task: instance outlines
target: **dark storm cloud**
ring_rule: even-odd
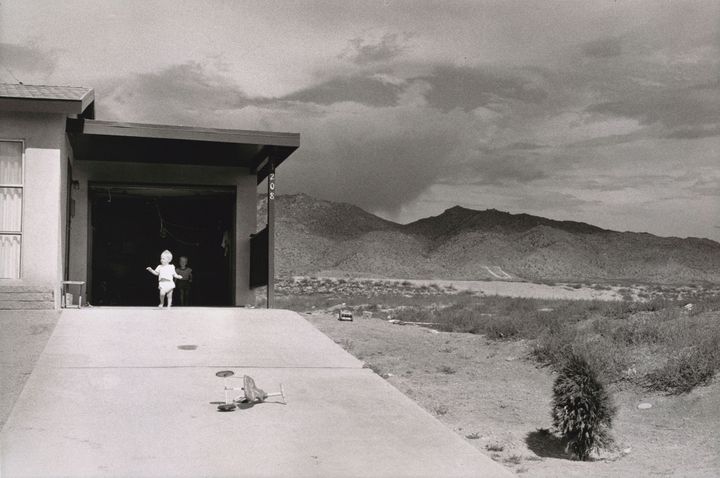
[[[467,111],[483,106],[510,101],[518,101],[526,103],[538,103],[547,98],[548,94],[545,90],[520,74],[493,71],[488,69],[442,65],[434,67],[430,75],[412,78],[404,85],[389,83],[378,78],[359,75],[334,78],[293,93],[282,98],[284,100],[306,102],[325,105],[346,101],[351,101],[370,106],[391,106],[396,104],[400,95],[409,84],[421,82],[430,86],[429,90],[425,95],[430,105],[444,111],[460,108]]]
[[[462,120],[438,116],[433,117],[433,112],[427,112],[428,119],[413,112],[396,112],[385,109],[361,115],[354,113],[332,114],[316,123],[307,125],[302,133],[306,139],[302,147],[284,167],[284,175],[291,179],[281,185],[293,191],[306,191],[316,196],[336,201],[349,202],[370,210],[396,211],[403,205],[415,199],[445,172],[453,154],[459,147],[459,134],[450,127],[437,126],[436,121],[444,121],[459,128]],[[399,120],[405,125],[397,125]]]
[[[546,99],[548,95],[544,89],[525,78],[508,73],[495,71],[490,69],[452,66],[437,66],[430,75],[420,78],[433,86],[426,96],[431,105],[446,111],[455,108],[470,110],[493,103],[512,100],[528,103],[539,103]]]
[[[56,67],[55,53],[44,52],[34,47],[0,42],[0,57],[2,64],[2,68],[3,76],[8,74],[8,69],[14,76],[13,81],[23,81],[23,73],[43,73],[48,74],[54,71]]]
[[[534,150],[543,148],[544,146],[539,144],[526,142],[515,142],[505,147],[504,149],[509,150]]]
[[[480,180],[473,183],[479,185],[518,183],[528,183],[540,179],[545,178],[549,175],[539,167],[535,158],[529,157],[504,155],[493,161],[483,161],[482,166],[479,170]]]
[[[620,101],[616,101],[597,104],[591,106],[586,110],[590,112],[638,119],[642,123],[647,125],[659,123],[671,129],[720,122],[720,82],[713,82],[689,87],[648,92],[624,98]]]
[[[683,128],[675,130],[665,135],[666,138],[673,139],[697,139],[718,136],[720,136],[720,127],[707,127],[701,126],[696,128]]]
[[[453,171],[447,171],[450,175],[439,181],[440,184],[453,185],[486,186],[490,185],[499,186],[514,184],[525,184],[549,177],[548,171],[544,170],[541,163],[542,158],[536,155],[505,154],[502,150],[491,150],[482,152],[474,161],[467,161]]]
[[[375,43],[367,43],[365,39],[361,38],[355,38],[348,41],[348,47],[341,53],[340,58],[346,58],[358,65],[363,65],[390,60],[398,56],[407,49],[404,41],[407,36],[402,36],[396,33],[387,33]]]
[[[619,56],[622,54],[622,41],[618,38],[613,37],[611,38],[607,38],[591,41],[586,43],[581,46],[581,51],[585,56],[595,58],[611,58]]]
[[[207,117],[199,116],[198,112],[236,109],[263,102],[264,100],[249,97],[236,85],[226,77],[209,73],[196,61],[183,64],[174,65],[153,73],[134,74],[123,78],[98,83],[96,90],[102,101],[97,102],[100,117],[134,119],[145,121],[172,122],[186,124],[202,124],[207,121]]]
[[[522,211],[559,211],[566,212],[577,211],[584,207],[593,205],[597,206],[602,204],[602,201],[592,200],[586,200],[578,197],[572,194],[554,191],[544,191],[540,190],[531,197],[527,196],[519,196],[515,198],[514,203],[515,207]]]
[[[636,189],[640,183],[651,184],[659,188],[669,189],[672,185],[678,183],[678,177],[665,174],[647,174],[627,176],[615,176],[599,174],[593,176],[577,182],[577,185],[583,189],[604,192],[613,192]]]
[[[351,101],[370,106],[390,106],[396,104],[402,90],[400,86],[384,82],[376,78],[359,76],[341,77],[331,79],[323,83],[306,88],[281,98],[282,100],[305,102],[326,105],[340,102]]]
[[[713,177],[701,176],[695,178],[689,189],[692,195],[709,197],[720,198],[720,177]]]
[[[653,134],[650,130],[653,128],[642,128],[642,129],[625,134],[613,134],[600,137],[576,141],[571,142],[565,145],[568,148],[590,148],[610,146],[614,146],[633,142],[638,140],[652,138]]]

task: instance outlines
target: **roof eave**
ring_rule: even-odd
[[[35,98],[9,97],[0,97],[0,111],[15,111],[20,112],[43,113],[71,115],[81,115],[94,101],[94,94],[86,95],[80,100],[42,99]]]

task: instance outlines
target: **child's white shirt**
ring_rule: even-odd
[[[161,264],[156,267],[155,272],[158,273],[158,281],[167,280],[174,282],[174,278],[176,274],[176,270],[174,265],[170,264],[164,265]]]

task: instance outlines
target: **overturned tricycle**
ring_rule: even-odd
[[[217,377],[223,378],[225,398],[225,403],[219,405],[217,410],[225,412],[235,410],[242,405],[251,406],[257,403],[261,403],[272,397],[282,397],[282,403],[286,404],[283,385],[281,383],[279,392],[268,393],[257,387],[253,378],[247,375],[242,376],[243,383],[243,387],[233,387],[228,385],[228,380],[233,378],[235,372],[228,370],[224,370],[216,373]],[[239,391],[244,392],[231,400],[229,391]]]

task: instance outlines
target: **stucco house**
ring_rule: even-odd
[[[272,305],[274,230],[274,170],[299,147],[299,134],[130,123],[94,119],[94,92],[91,88],[0,84],[0,308],[60,308],[71,289],[73,305],[83,296],[83,304],[129,306],[157,304],[155,277],[145,271],[145,267],[158,265],[160,251],[170,249],[177,259],[184,254],[194,272],[193,305],[238,306],[255,303],[255,288],[268,284],[268,305]],[[269,196],[268,221],[264,230],[257,225],[258,186],[265,180]]]

